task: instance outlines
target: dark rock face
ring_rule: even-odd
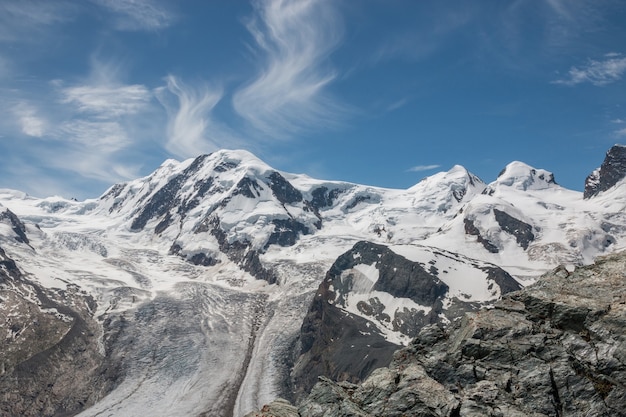
[[[7,222],[11,227],[16,236],[15,235],[15,240],[21,243],[30,244],[29,240],[26,234],[26,228],[24,224],[14,213],[7,209],[4,212],[0,213],[0,222]]]
[[[220,262],[219,261],[215,259],[210,257],[203,253],[199,253],[195,254],[188,260],[195,265],[209,266],[213,266]]]
[[[610,189],[626,176],[626,146],[614,145],[607,153],[602,165],[587,177],[585,181],[584,198],[588,199],[602,192]]]
[[[517,281],[508,273],[502,269],[498,267],[488,267],[484,268],[488,275],[488,279],[493,280],[499,286],[502,295],[515,291],[521,290],[523,288],[521,284]]]
[[[229,259],[238,264],[244,271],[248,272],[255,277],[266,281],[271,284],[277,283],[276,274],[270,269],[264,267],[259,258],[259,251],[250,249],[250,243],[246,241],[242,242],[238,241],[228,242],[226,234],[220,227],[220,219],[215,215],[204,220],[200,226],[201,230],[209,231],[217,240],[221,251],[227,255]]]
[[[479,230],[471,219],[465,218],[464,221],[464,225],[465,233],[469,235],[477,236],[477,241],[483,245],[489,252],[494,253],[498,253],[499,251],[498,247],[485,238],[481,235]]]
[[[379,264],[379,278],[374,287],[375,290],[384,291],[396,297],[408,298],[422,305],[433,305],[443,297],[448,292],[448,286],[442,282],[433,274],[427,271],[420,265],[400,256],[383,246],[376,245],[375,250],[369,247],[371,244],[361,249],[362,245],[355,246],[355,249],[360,250],[365,253],[363,257],[366,263],[372,262],[375,255]]]
[[[346,206],[346,210],[350,210],[354,208],[359,204],[366,201],[371,200],[371,197],[368,195],[360,195],[355,197],[353,201]]]
[[[326,186],[322,186],[313,190],[311,194],[312,194],[311,206],[318,210],[326,207],[330,207],[341,192],[339,189],[335,189],[329,190]]]
[[[461,201],[466,194],[467,193],[467,189],[463,188],[461,189],[453,189],[452,192],[453,196],[457,202],[461,202]],[[473,185],[473,182],[470,183]]]
[[[209,155],[201,155],[194,160],[190,166],[186,168],[183,172],[170,180],[166,185],[161,188],[148,200],[139,214],[134,219],[131,225],[131,230],[138,231],[143,229],[149,220],[165,216],[157,227],[161,232],[167,228],[171,223],[171,217],[170,213],[173,209],[187,206],[189,204],[181,204],[178,192],[183,184],[197,171]],[[200,184],[196,184],[196,196],[191,200],[202,198],[208,190],[205,183],[201,182]],[[113,188],[109,193],[114,192]]]
[[[304,201],[305,210],[313,212],[317,216],[318,220],[315,224],[317,229],[322,229],[323,220],[320,211],[324,208],[332,206],[334,201],[342,191],[338,189],[329,190],[326,186],[321,186],[311,191],[312,199]]]
[[[238,183],[235,190],[233,192],[233,196],[242,195],[246,197],[251,199],[259,197],[261,188],[259,184],[255,180],[248,177],[243,177]],[[224,202],[224,206],[227,204]]]
[[[223,162],[221,163],[215,167],[215,171],[218,172],[225,172],[238,166],[237,165],[237,164],[233,162]]]
[[[534,285],[506,296],[492,308],[469,314],[446,331],[437,325],[425,326],[407,348],[397,351],[390,366],[376,370],[360,385],[333,382],[322,377],[298,408],[298,413],[286,414],[291,417],[395,416],[555,416],[623,416],[626,409],[626,337],[623,330],[626,325],[626,282],[623,277],[626,266],[626,252],[599,259],[595,265],[579,268],[571,274],[562,266],[547,274]]]
[[[269,185],[277,199],[283,204],[291,204],[302,201],[303,198],[301,192],[294,187],[277,171],[272,172],[268,178],[269,182]]]
[[[200,180],[195,183],[194,186],[195,195],[192,197],[182,202],[177,211],[177,212],[183,216],[191,210],[198,206],[201,200],[213,187],[213,177],[209,177]]]
[[[427,324],[436,322],[441,311],[441,301],[449,288],[435,276],[426,271],[422,266],[394,253],[385,246],[366,242],[358,242],[351,250],[340,256],[330,269],[315,296],[301,329],[301,356],[293,371],[294,385],[299,393],[308,391],[320,375],[353,382],[361,381],[375,368],[388,364],[397,345],[388,342],[371,323],[363,318],[346,312],[339,307],[345,304],[344,296],[352,291],[355,278],[347,271],[359,264],[375,265],[379,272],[379,278],[372,289],[386,292],[396,297],[409,298],[419,304],[432,307],[429,314],[405,312],[398,317],[388,318],[397,330],[414,331]],[[381,315],[383,307],[375,297],[366,302],[359,303],[358,308],[364,314],[384,319]]]
[[[398,346],[389,342],[365,319],[345,312],[337,308],[329,307],[324,289],[320,289],[315,297],[310,310],[302,325],[301,334],[301,341],[302,353],[293,370],[293,380],[296,396],[300,396],[310,390],[320,375],[328,375],[337,380],[361,381],[374,369],[388,364]]]
[[[105,194],[100,197],[100,200],[104,200],[111,199],[115,200],[122,192],[125,188],[125,184],[119,183],[111,187]],[[117,209],[118,209],[123,200],[116,200],[109,209],[109,213],[113,213]]]
[[[277,244],[284,247],[294,245],[296,242],[300,233],[305,234],[305,235],[311,233],[306,226],[292,218],[283,220],[277,219],[272,220],[272,224],[274,224],[274,231],[270,236],[266,244],[266,248],[273,244]]]
[[[534,239],[535,237],[532,231],[532,226],[517,219],[511,216],[505,212],[494,208],[493,211],[497,222],[504,231],[514,236],[515,236],[517,242],[523,249],[527,249],[529,245]]]

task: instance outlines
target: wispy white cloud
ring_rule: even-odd
[[[174,14],[162,4],[153,0],[93,0],[94,2],[115,13],[117,17],[115,23],[118,30],[129,31],[152,30],[158,30],[163,29],[169,26],[174,22],[175,18]]]
[[[626,128],[625,128],[615,131],[615,133],[616,135],[622,137],[626,137]]]
[[[36,137],[42,137],[46,129],[46,123],[44,119],[39,116],[34,106],[24,101],[22,101],[13,107],[13,113],[23,133],[29,136]]]
[[[61,81],[52,82],[58,96],[58,102],[64,105],[65,119],[58,122],[58,130],[54,138],[68,143],[72,143],[76,152],[82,149],[85,153],[96,152],[103,160],[112,157],[114,153],[131,145],[134,140],[128,135],[129,125],[133,123],[133,118],[148,110],[154,93],[145,86],[140,84],[124,84],[117,80],[118,68],[114,66],[92,59],[92,71],[89,77],[82,83],[67,86]],[[80,171],[89,170],[86,164]]]
[[[142,136],[136,137],[129,134],[143,113],[149,111],[152,92],[142,85],[114,85],[84,84],[61,88],[58,92],[65,115],[63,119],[57,121],[57,127],[52,136],[59,144],[59,149],[50,151],[62,153],[62,157],[51,157],[48,163],[53,167],[77,172],[84,177],[109,182],[130,179],[130,174],[138,171],[133,167],[124,167],[121,158],[122,153],[135,146],[142,144]]]
[[[144,108],[151,98],[152,94],[145,86],[136,84],[134,85],[82,85],[65,88],[61,91],[63,97],[61,102],[75,105],[78,111],[82,113],[88,113],[99,119],[123,116],[135,114]]]
[[[70,144],[75,144],[79,145],[87,152],[96,152],[102,157],[124,148],[128,144],[129,138],[119,122],[115,121],[85,120],[77,119],[64,122],[60,126],[56,138]]]
[[[47,166],[57,169],[74,172],[85,178],[89,178],[109,183],[134,178],[127,173],[138,171],[132,167],[122,168],[121,155],[141,139],[128,136],[128,128],[121,120],[113,119],[82,118],[76,116],[66,120],[59,120],[55,130],[51,134],[50,139],[57,143],[37,155],[40,159],[42,166]]]
[[[0,2],[0,41],[7,42],[11,42],[18,41],[23,42],[34,41],[38,38],[33,36],[33,34],[39,33],[47,27],[56,24],[72,20],[76,13],[77,6],[66,1],[28,0],[21,1],[4,1]]]
[[[439,168],[442,165],[437,164],[434,164],[430,165],[419,165],[412,167],[407,170],[407,172],[419,172],[431,170]]]
[[[572,67],[568,72],[566,77],[552,82],[552,83],[567,85],[571,86],[587,82],[597,86],[603,86],[620,80],[626,71],[626,57],[612,53],[608,56],[605,56],[605,59],[599,61],[590,59],[583,67]]]
[[[574,12],[572,9],[573,6],[575,6],[576,1],[572,1],[554,0],[546,0],[546,2],[551,9],[559,16],[564,19],[571,20],[573,17]]]
[[[253,49],[260,59],[262,68],[253,82],[235,93],[233,100],[234,109],[257,130],[274,137],[282,137],[314,125],[318,128],[336,123],[341,112],[340,105],[327,94],[327,86],[338,76],[325,60],[339,44],[343,34],[342,24],[330,0],[260,0],[254,3],[256,13],[246,26],[256,41]]]
[[[16,126],[16,131],[8,132],[14,137],[21,137],[25,139],[23,151],[19,152],[42,169],[55,169],[78,174],[82,177],[109,183],[130,178],[129,173],[138,173],[134,162],[126,163],[125,154],[145,144],[146,138],[141,133],[141,119],[158,107],[153,100],[153,92],[141,84],[125,84],[115,79],[114,72],[105,76],[103,69],[105,65],[96,65],[90,75],[82,81],[70,84],[60,80],[38,84],[38,94],[28,94],[29,99],[24,98],[25,93],[18,90],[7,90],[8,102],[5,107],[14,118],[10,126]]]
[[[396,101],[390,104],[386,107],[387,112],[392,112],[399,109],[403,107],[409,102],[409,98],[403,98],[401,99]]]
[[[205,84],[193,87],[185,84],[175,76],[170,75],[166,78],[167,86],[158,88],[155,94],[168,113],[167,136],[165,148],[173,154],[179,157],[188,157],[195,156],[201,153],[213,151],[227,144],[234,144],[237,140],[231,131],[211,117],[211,112],[224,96],[221,88],[210,88]],[[171,101],[175,97],[175,102]]]

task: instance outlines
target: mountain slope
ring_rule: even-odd
[[[320,285],[302,325],[300,336],[301,354],[293,370],[294,384],[300,392],[309,392],[319,375],[354,382],[360,381],[374,369],[387,365],[398,345],[404,344],[417,335],[422,327],[435,323],[448,323],[462,315],[466,311],[474,311],[479,305],[496,301],[502,294],[520,289],[521,285],[500,268],[438,249],[418,246],[395,246],[389,247],[368,242],[358,242],[353,248],[338,258]]]
[[[491,308],[467,314],[464,319],[447,329],[434,325],[425,327],[407,348],[397,351],[390,367],[377,369],[361,384],[335,383],[323,376],[297,409],[282,401],[271,403],[260,412],[248,416],[270,416],[274,410],[282,410],[285,417],[332,417],[394,415],[447,416],[547,416],[580,415],[609,416],[622,415],[626,405],[626,339],[622,330],[626,323],[626,288],[623,273],[626,267],[626,253],[622,252],[598,260],[597,264],[577,269],[571,273],[561,267],[545,275],[535,284],[521,291],[508,294]]]
[[[221,151],[182,162],[168,160],[150,176],[113,186],[100,199],[78,202],[55,197],[37,199],[16,191],[0,190],[0,243],[21,278],[28,281],[19,292],[9,286],[1,307],[26,323],[32,320],[27,307],[48,303],[31,297],[41,292],[62,309],[68,308],[90,328],[69,345],[59,344],[60,353],[83,348],[85,369],[73,369],[77,379],[94,388],[74,397],[30,396],[29,392],[49,393],[47,365],[32,367],[34,386],[14,385],[8,370],[0,388],[32,402],[21,409],[23,415],[43,415],[62,409],[89,417],[109,408],[121,416],[147,412],[157,415],[194,414],[242,415],[279,395],[288,397],[302,391],[305,381],[296,375],[312,363],[317,372],[362,379],[370,373],[375,363],[333,368],[332,351],[346,359],[349,345],[360,346],[355,363],[366,357],[374,343],[382,347],[376,366],[385,364],[399,344],[407,344],[423,324],[452,322],[466,311],[491,303],[519,283],[526,284],[559,263],[588,264],[595,256],[625,247],[626,235],[624,180],[589,198],[558,186],[550,173],[517,162],[509,165],[494,183],[486,184],[460,166],[427,178],[407,190],[386,189],[278,172],[246,151]],[[338,335],[349,339],[349,344],[331,340],[339,329],[329,326],[309,326],[312,332],[301,332],[323,310],[354,331]],[[68,326],[59,318],[47,321],[38,337],[45,346],[54,346]],[[22,356],[10,360],[12,370],[29,357],[29,339],[13,338],[11,348]],[[102,365],[107,371],[94,378]],[[428,297],[418,296],[429,287]]]

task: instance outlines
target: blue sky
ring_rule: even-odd
[[[580,191],[586,175],[600,164],[610,145],[626,142],[626,8],[624,0],[486,0],[482,1],[394,0],[188,0],[179,2],[151,0],[5,0],[0,3],[0,187],[18,189],[40,197],[55,194],[82,199],[99,196],[111,184],[149,174],[167,158],[184,159],[219,149],[248,149],[277,169],[311,176],[395,188],[407,188],[426,176],[460,163],[489,183],[507,163],[517,160],[554,172],[558,183]]]

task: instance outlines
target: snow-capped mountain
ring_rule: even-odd
[[[0,405],[2,413],[26,415],[99,415],[105,411],[117,415],[242,415],[279,395],[291,397],[304,391],[312,376],[323,373],[352,381],[365,377],[374,367],[386,365],[398,344],[405,344],[424,324],[450,321],[528,283],[558,264],[576,265],[590,263],[595,256],[626,247],[625,147],[617,146],[608,151],[606,162],[588,179],[585,194],[560,187],[551,173],[514,161],[489,185],[460,166],[427,178],[407,190],[386,189],[279,172],[246,151],[222,151],[181,162],[169,160],[147,177],[112,186],[101,198],[79,202],[56,197],[37,199],[13,190],[0,190],[1,308],[5,316],[3,352],[19,352],[0,358],[2,390],[16,393]],[[62,373],[79,374],[75,381],[92,389],[63,390],[52,381]],[[31,343],[37,336],[46,343]]]

